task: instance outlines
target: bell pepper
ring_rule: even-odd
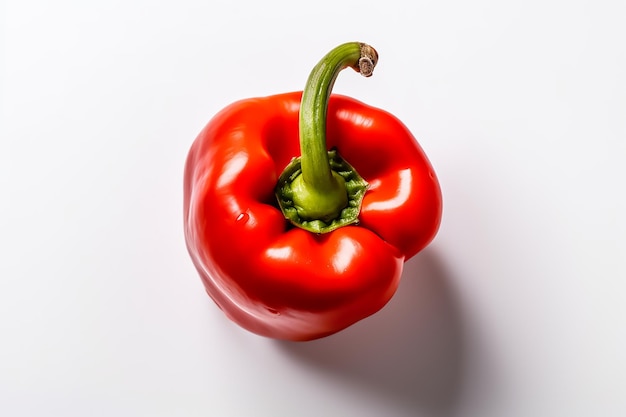
[[[208,294],[230,319],[249,331],[271,338],[299,341],[316,339],[335,333],[379,311],[391,298],[398,286],[404,262],[419,252],[434,238],[440,223],[442,206],[440,186],[429,160],[406,126],[391,114],[348,97],[330,94],[336,78],[342,69],[350,67],[369,78],[378,60],[378,53],[369,45],[352,42],[333,48],[313,69],[303,91],[243,100],[230,105],[214,116],[192,144],[186,162],[184,176],[184,231],[188,251]]]

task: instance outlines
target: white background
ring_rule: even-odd
[[[626,4],[622,1],[307,1],[46,1],[11,0],[2,5],[0,193],[0,416],[432,416],[487,417],[626,416],[626,186]],[[393,112],[413,131],[438,172],[444,196],[444,214],[440,232],[431,246],[408,263],[398,293],[382,312],[335,336],[309,343],[283,343],[255,336],[229,323],[207,297],[187,255],[182,234],[182,172],[187,150],[200,130],[218,110],[235,100],[301,89],[312,66],[332,47],[352,39],[370,43],[380,52],[380,64],[369,80],[347,71],[340,75],[334,90]]]

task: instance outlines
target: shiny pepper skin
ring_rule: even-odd
[[[439,227],[442,210],[441,192],[435,173],[422,149],[405,125],[389,113],[343,96],[331,95],[328,105],[326,132],[328,148],[336,148],[370,185],[363,200],[358,223],[323,234],[315,234],[290,225],[279,210],[274,193],[278,177],[293,158],[299,155],[298,138],[298,116],[301,100],[301,92],[238,101],[227,107],[214,117],[193,143],[186,162],[184,178],[184,230],[188,250],[209,295],[231,320],[257,334],[278,339],[309,340],[333,334],[378,311],[387,303],[397,289],[404,262],[424,248],[434,237]]]

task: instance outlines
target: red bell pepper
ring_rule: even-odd
[[[184,232],[189,253],[209,295],[230,319],[252,332],[268,337],[291,340],[309,340],[333,334],[376,312],[384,306],[396,291],[404,262],[420,251],[434,238],[439,226],[442,209],[441,192],[436,176],[424,152],[406,127],[391,114],[349,98],[330,93],[338,72],[349,66],[368,78],[379,57],[371,46],[355,42],[340,45],[324,57],[312,71],[304,91],[238,101],[219,112],[201,132],[191,147],[186,163],[184,179]]]

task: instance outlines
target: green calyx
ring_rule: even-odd
[[[276,196],[285,218],[295,225],[309,231],[316,233],[326,233],[346,225],[357,223],[362,201],[368,185],[350,165],[340,157],[336,150],[328,151],[326,143],[326,122],[328,103],[334,83],[340,71],[349,66],[366,77],[371,76],[378,59],[377,53],[371,46],[356,42],[350,42],[339,46],[330,51],[313,69],[307,81],[302,98],[299,117],[299,128],[301,157],[293,159],[280,176],[276,189]]]
[[[302,178],[301,158],[294,158],[283,172],[279,179],[276,192],[281,209],[286,218],[294,225],[314,233],[326,233],[347,225],[358,223],[358,218],[363,198],[368,187],[368,183],[358,174],[354,168],[339,156],[335,149],[327,152],[329,164],[333,172],[339,179],[345,199],[345,203],[336,204],[336,200],[332,198],[322,198],[318,195],[310,196],[312,201],[307,200],[308,195],[304,197],[305,202],[311,205],[302,205],[302,188],[298,180]],[[320,207],[333,205],[332,210],[336,212],[332,214],[325,213],[320,215]]]

